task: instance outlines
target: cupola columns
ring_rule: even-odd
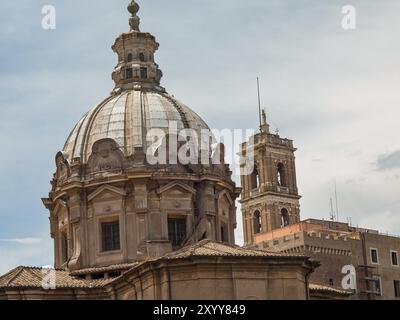
[[[158,65],[154,60],[154,55],[159,46],[154,36],[146,32],[141,32],[139,27],[140,23],[140,19],[137,15],[140,7],[134,0],[128,6],[128,10],[131,15],[129,21],[130,27],[130,31],[122,34],[118,36],[112,48],[114,52],[118,54],[118,63],[112,74],[112,78],[115,83],[114,93],[118,93],[122,90],[129,90],[133,88],[139,89],[143,88],[152,89],[156,89],[159,91],[166,91],[159,85],[163,74]]]

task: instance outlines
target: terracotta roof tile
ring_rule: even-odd
[[[246,248],[234,245],[227,244],[214,242],[210,240],[203,240],[203,241],[168,254],[160,259],[176,259],[189,257],[194,256],[208,256],[241,257],[306,257],[303,255],[295,255],[282,253],[272,252],[266,250],[260,249]]]
[[[65,270],[55,270],[56,278],[56,288],[100,288],[113,281],[116,281],[120,278],[88,280],[78,277],[88,274],[104,273],[116,271],[127,271],[132,270],[144,264],[164,260],[173,260],[197,256],[200,257],[209,257],[211,256],[220,257],[299,257],[303,258],[306,256],[271,252],[260,249],[245,248],[227,244],[214,242],[210,240],[204,240],[200,242],[168,254],[162,257],[149,259],[141,262],[108,266],[108,267],[93,268],[83,269],[72,272]],[[48,273],[46,269],[22,266],[12,270],[0,278],[0,288],[42,288],[42,284],[43,280]]]
[[[84,269],[82,269],[75,271],[71,272],[70,275],[74,276],[78,276],[90,274],[94,274],[121,271],[125,271],[129,270],[133,268],[139,264],[139,261],[134,263],[120,264],[112,265],[105,267],[96,267]]]
[[[27,267],[20,266],[12,270],[8,273],[0,278],[0,288],[43,288],[43,281],[48,274],[50,269]],[[62,270],[55,270],[55,284],[57,288],[99,288],[111,281],[111,280],[102,279],[96,280],[86,280],[72,276],[68,271]]]
[[[353,295],[353,291],[351,290],[347,290],[330,286],[323,285],[312,283],[310,283],[309,286],[310,292],[313,293],[319,293],[317,292],[324,293],[332,293],[346,296],[350,296]]]

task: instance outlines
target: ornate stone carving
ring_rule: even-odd
[[[112,171],[123,170],[124,155],[119,149],[117,144],[114,140],[110,139],[104,139],[98,141],[93,145],[92,152],[88,162],[88,172],[93,173],[107,171],[107,172]]]
[[[56,165],[55,182],[57,187],[61,186],[69,177],[71,173],[67,158],[62,152],[58,152],[56,156]]]

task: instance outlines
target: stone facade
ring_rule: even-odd
[[[133,0],[129,6],[131,30],[117,38],[113,47],[118,56],[118,62],[112,74],[115,86],[110,96],[88,112],[76,125],[69,136],[63,149],[55,157],[56,170],[49,195],[42,200],[50,215],[51,236],[54,240],[55,270],[19,267],[0,277],[0,299],[80,299],[164,300],[179,299],[215,300],[224,299],[309,299],[309,276],[319,264],[303,255],[291,255],[235,246],[236,210],[235,202],[241,191],[232,180],[230,168],[223,161],[223,146],[216,143],[206,123],[193,111],[159,86],[162,73],[153,58],[158,45],[153,35],[139,31],[138,3]],[[263,214],[282,205],[288,208],[290,223],[297,221],[299,199],[295,182],[293,148],[290,142],[264,132],[262,139],[270,141],[275,150],[267,155],[272,162],[270,172],[278,162],[285,166],[279,187],[275,182],[262,180],[267,197],[257,199],[259,206],[265,199],[269,202]],[[174,144],[178,147],[185,146],[177,136],[178,131],[188,129],[198,133],[209,130],[206,138],[213,147],[206,147],[199,141],[196,157],[202,160],[201,164],[177,162],[174,154],[166,153],[165,162],[151,162]],[[160,131],[165,136],[159,140],[155,139]]]
[[[400,299],[400,275],[398,263],[394,266],[391,259],[398,260],[398,255],[400,251],[400,238],[382,235],[378,231],[351,227],[347,224],[333,221],[326,221],[311,219],[301,222],[300,213],[299,196],[297,186],[293,141],[281,138],[278,134],[270,134],[265,112],[262,112],[260,132],[241,145],[241,155],[243,156],[241,181],[242,189],[241,199],[245,244],[250,247],[256,247],[271,251],[284,252],[290,254],[303,254],[321,262],[321,266],[310,277],[310,283],[316,287],[313,291],[313,297],[317,299],[338,299],[349,298],[349,294],[355,299]],[[342,272],[344,266],[351,266],[355,268],[356,280],[356,292],[350,292],[342,289],[342,281],[345,276]],[[382,256],[376,264],[371,261],[371,250]],[[254,170],[249,174],[249,164],[254,157]]]
[[[395,280],[400,284],[400,270],[398,256],[400,249],[400,238],[381,234],[378,231],[351,227],[344,223],[310,219],[303,222],[289,226],[279,230],[258,235],[255,240],[257,247],[272,251],[307,255],[320,262],[321,266],[310,276],[310,282],[322,285],[340,288],[345,275],[342,271],[343,267],[351,265],[355,267],[357,288],[353,295],[353,299],[367,299],[371,300],[390,299],[400,299],[400,291],[395,292]],[[377,250],[377,263],[372,262],[371,250]],[[397,256],[397,265],[392,262],[392,254]]]
[[[212,164],[213,152],[220,149],[201,150],[197,157],[208,158],[208,163],[186,165],[173,159],[169,152],[174,141],[178,147],[182,144],[178,138],[178,130],[191,129],[199,135],[205,130],[213,138],[207,124],[194,112],[160,87],[161,72],[154,60],[154,54],[159,45],[151,34],[139,31],[138,5],[133,1],[128,9],[132,14],[130,32],[121,34],[116,40],[113,49],[118,54],[118,63],[112,74],[115,84],[112,94],[85,115],[76,125],[69,136],[63,150],[56,155],[56,172],[52,181],[52,188],[48,198],[42,199],[50,214],[51,235],[54,240],[56,268],[67,268],[71,270],[125,263],[161,256],[173,250],[206,238],[233,244],[236,225],[236,208],[235,201],[241,192],[232,181],[229,167],[223,163]],[[103,243],[105,237],[103,227],[107,224],[115,224],[109,228],[119,233],[114,250],[105,250]],[[167,162],[149,163],[149,152],[156,145],[155,153],[164,148],[168,154]],[[171,243],[170,221],[179,225],[178,243]],[[160,146],[155,144],[155,130],[161,130],[169,139],[162,141]],[[171,128],[177,131],[171,133]]]
[[[54,188],[47,199],[42,200],[50,211],[51,233],[54,240],[56,268],[67,267],[72,270],[93,267],[100,267],[110,264],[125,263],[160,256],[173,250],[168,232],[168,219],[183,219],[185,227],[185,238],[180,245],[181,247],[205,238],[234,244],[234,230],[236,226],[235,202],[238,192],[228,174],[223,176],[210,170],[206,173],[201,167],[198,172],[194,172],[193,168],[185,170],[170,168],[162,171],[150,166],[131,164],[131,168],[123,166],[130,161],[116,148],[110,156],[111,165],[105,163],[104,157],[99,161],[95,159],[96,154],[91,156],[85,169],[89,172],[93,170],[95,174],[78,174],[83,166],[78,162],[71,168],[60,152],[58,158],[65,168],[65,172],[71,172],[71,176],[66,176],[66,181],[60,183],[57,177],[61,175],[61,168],[57,172],[53,181]],[[109,252],[102,251],[102,241],[101,226],[103,222],[119,222],[120,230],[120,249]],[[115,143],[107,140],[98,142],[95,146],[106,146],[106,149]],[[110,168],[113,162],[120,167],[115,173],[103,168]]]
[[[15,300],[26,299],[54,300],[67,299],[88,300],[92,299],[101,300],[304,300],[309,298],[308,287],[308,277],[319,264],[301,255],[290,255],[268,252],[264,250],[245,249],[235,246],[204,240],[203,241],[161,257],[129,265],[120,265],[69,272],[62,270],[54,271],[54,288],[49,290],[43,287],[43,282],[50,271],[34,268],[19,267],[0,278],[0,300],[5,299]],[[342,293],[331,292],[331,295],[337,295]],[[102,272],[108,276],[99,277]]]
[[[183,256],[178,252],[157,261],[143,264],[140,268],[125,273],[126,282],[115,283],[114,290],[118,292],[117,299],[130,300],[144,299],[149,300],[278,300],[291,300],[306,299],[308,295],[305,282],[307,273],[311,271],[312,264],[301,256],[288,258],[259,254],[244,256],[233,253],[215,257],[199,254],[196,249],[190,253],[188,249],[183,252]],[[214,250],[222,245],[213,245],[209,243],[208,246],[212,245]],[[200,243],[196,248],[202,248]]]

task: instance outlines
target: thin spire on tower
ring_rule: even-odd
[[[259,116],[259,120],[260,130],[262,126],[262,118],[261,105],[260,90],[259,77],[257,77],[257,83],[258,99]]]
[[[136,1],[132,0],[130,4],[128,6],[128,10],[131,14],[131,19],[130,17],[129,22],[131,29],[131,31],[140,31],[139,27],[140,23],[140,19],[137,15],[138,11],[139,11],[140,7]]]

